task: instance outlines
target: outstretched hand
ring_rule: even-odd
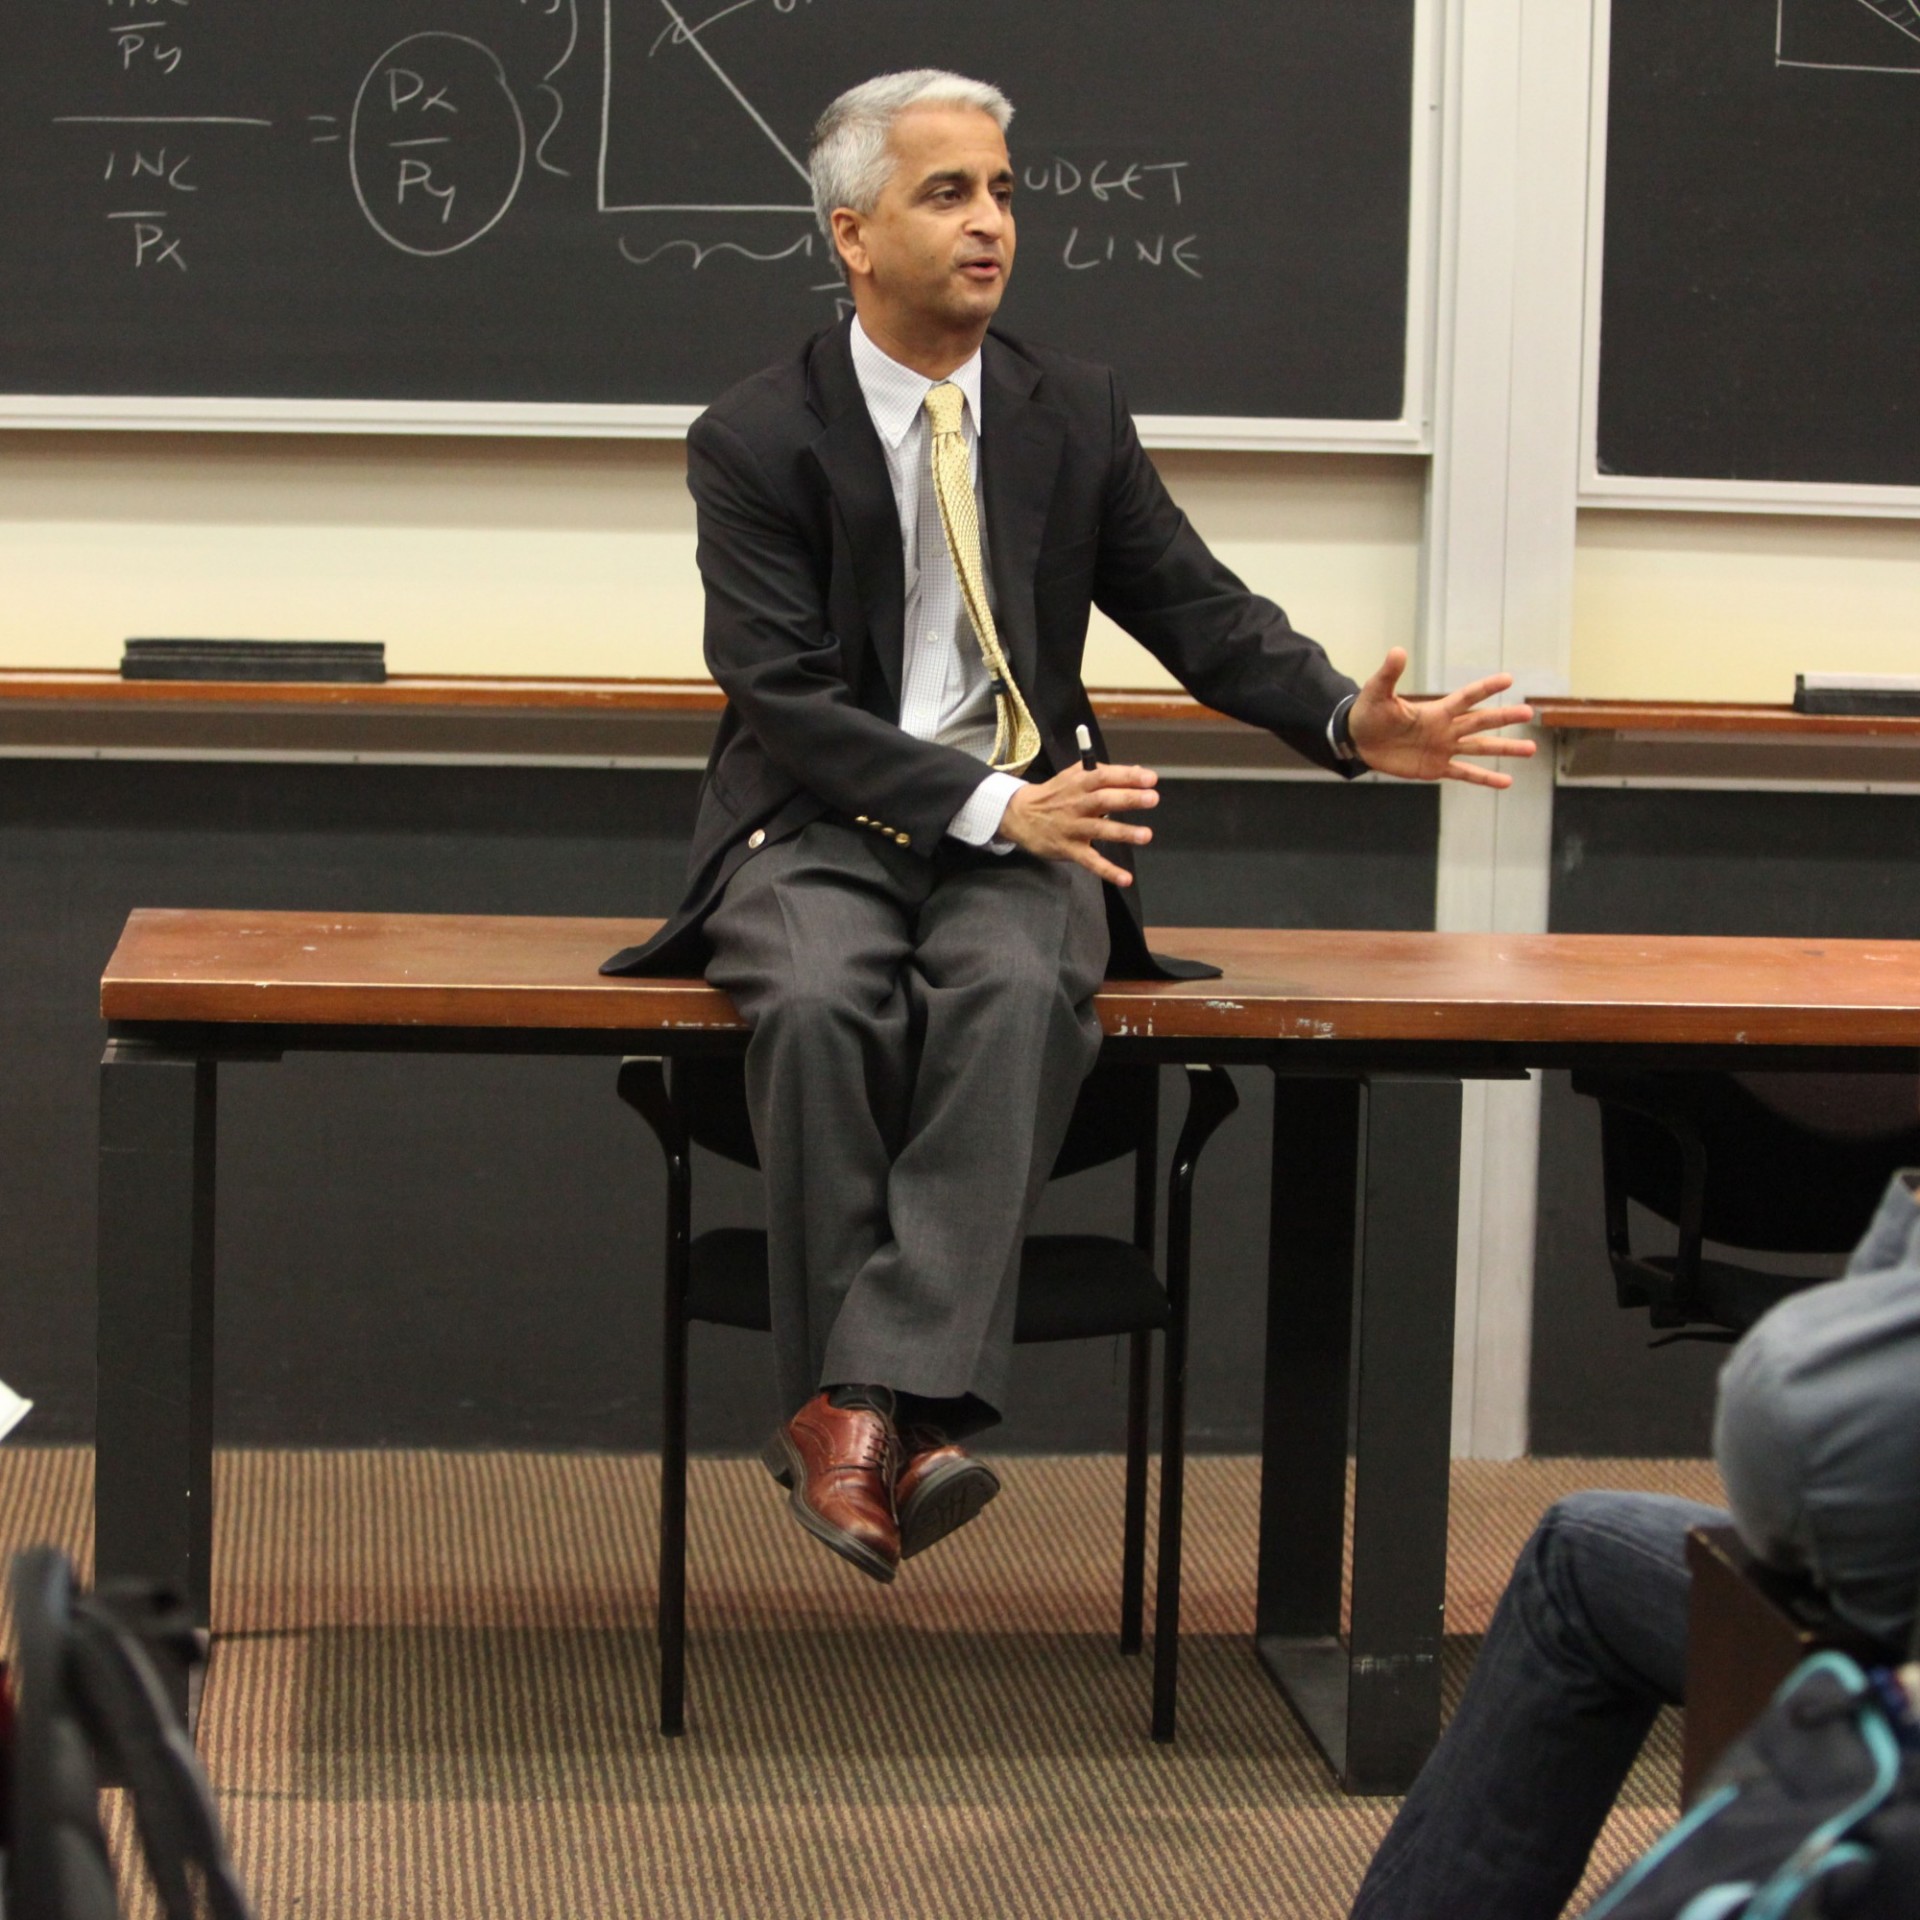
[[[1512,775],[1476,766],[1461,757],[1531,757],[1536,749],[1533,740],[1497,736],[1498,729],[1532,720],[1532,709],[1524,704],[1486,708],[1482,704],[1512,686],[1512,675],[1496,674],[1434,699],[1409,700],[1397,694],[1397,684],[1409,663],[1406,651],[1396,646],[1356,697],[1348,715],[1348,730],[1355,750],[1368,767],[1403,778],[1421,780],[1453,779],[1494,788],[1510,787]]]
[[[1089,770],[1075,765],[1044,782],[1025,783],[1008,802],[998,832],[1026,851],[1046,859],[1074,861],[1121,888],[1132,884],[1131,875],[1098,853],[1095,842],[1104,841],[1144,845],[1152,839],[1151,829],[1115,821],[1111,815],[1157,807],[1157,773],[1143,767],[1101,765]]]

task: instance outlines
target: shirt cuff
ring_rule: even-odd
[[[1346,697],[1337,705],[1328,721],[1326,735],[1329,747],[1341,761],[1356,761],[1360,756],[1351,739],[1349,720],[1351,709],[1357,697],[1357,693]]]
[[[998,830],[1008,803],[1023,782],[1015,775],[1002,772],[990,772],[949,822],[946,833],[968,845],[990,847],[994,852],[1004,853],[1011,850],[1013,843],[998,837]]]

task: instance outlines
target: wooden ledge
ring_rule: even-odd
[[[726,704],[719,688],[707,679],[552,678],[467,675],[394,675],[382,684],[123,680],[114,669],[0,669],[0,702],[166,707],[393,709],[566,711],[594,713],[718,714]],[[1177,690],[1095,689],[1091,698],[1100,719],[1209,723],[1227,728],[1241,725]]]
[[[464,675],[394,675],[382,684],[127,681],[112,669],[0,669],[0,703],[135,706],[404,709],[659,714],[718,714],[726,702],[716,685],[703,678],[650,679]],[[1783,704],[1578,699],[1549,696],[1532,698],[1538,724],[1547,730],[1760,735],[1920,736],[1920,717],[1804,715]],[[1091,688],[1093,708],[1102,720],[1240,728],[1238,723],[1177,689]]]
[[[341,764],[552,766],[698,771],[707,761],[725,699],[711,680],[421,675],[398,675],[381,684],[124,681],[112,670],[0,670],[0,757],[331,762]],[[1199,777],[1334,780],[1332,775],[1265,732],[1211,710],[1178,689],[1099,689],[1091,696],[1114,757]]]
[[[1785,704],[1604,700],[1582,700],[1550,697],[1532,700],[1538,726],[1555,731],[1600,731],[1683,735],[1890,737],[1920,741],[1920,717],[1807,715]]]
[[[123,680],[115,670],[0,670],[0,701],[166,706],[277,707],[495,709],[573,709],[671,713],[719,711],[725,703],[717,687],[705,680],[554,679],[453,675],[396,675],[381,683]]]

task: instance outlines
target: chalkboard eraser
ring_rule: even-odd
[[[1920,675],[1887,675],[1818,673],[1795,675],[1794,710],[1809,714],[1897,717],[1920,717]]]
[[[387,680],[383,642],[305,641],[181,638],[135,638],[126,640],[119,673],[123,679],[213,682],[310,682],[379,684]]]

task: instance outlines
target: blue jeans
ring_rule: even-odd
[[[1455,1715],[1410,1792],[1358,1892],[1353,1920],[1556,1920],[1582,1877],[1588,1856],[1659,1708],[1682,1697],[1688,1600],[1684,1542],[1689,1528],[1728,1522],[1722,1510],[1662,1495],[1588,1491],[1560,1501],[1544,1516],[1520,1555]]]

